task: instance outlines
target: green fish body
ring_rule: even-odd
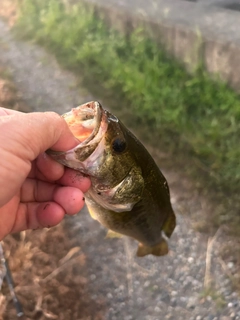
[[[79,145],[73,149],[66,152],[49,151],[48,153],[57,161],[65,165],[88,175],[91,180],[91,187],[86,194],[86,203],[91,216],[113,232],[131,237],[139,241],[137,256],[143,256],[150,254],[161,256],[168,253],[168,245],[163,234],[169,238],[174,230],[176,223],[175,215],[170,202],[170,195],[167,181],[146,149],[136,137],[122,124],[120,120],[106,110],[97,102],[88,102],[63,115],[75,137],[80,141]]]

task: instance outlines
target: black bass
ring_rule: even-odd
[[[51,151],[47,152],[57,161],[68,167],[75,169],[89,176],[92,184],[90,189],[86,194],[86,203],[92,217],[97,220],[103,225],[114,232],[134,238],[140,242],[137,252],[137,256],[143,256],[150,254],[161,256],[168,253],[168,245],[163,235],[170,237],[176,225],[176,218],[170,202],[169,188],[165,178],[146,149],[140,142],[121,122],[118,118],[102,108],[99,102],[89,102],[78,107],[63,115],[70,129],[79,142],[78,146],[66,152]]]

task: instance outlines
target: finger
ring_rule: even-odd
[[[45,227],[49,227],[57,225],[61,221],[65,215],[65,211],[63,207],[57,203],[50,201],[41,203],[37,202],[23,203],[19,203],[19,197],[14,197],[9,203],[2,207],[0,209],[1,224],[0,225],[0,240],[10,233],[18,232],[29,229],[35,229]]]
[[[31,169],[27,177],[28,178],[33,179],[37,179],[42,181],[53,182],[59,179],[64,173],[64,166],[59,163],[58,163],[49,157],[46,153],[41,153],[37,159],[31,163]],[[46,169],[46,173],[44,170],[45,165],[50,167]],[[38,167],[38,158],[42,158],[39,160],[41,163]],[[43,158],[45,157],[46,154],[47,159],[42,159]],[[41,172],[43,171],[45,175]]]
[[[36,177],[39,177],[40,179],[41,173],[47,180],[54,181],[59,179],[63,176],[64,172],[64,166],[59,163],[55,161],[49,156],[45,153],[43,153],[39,155],[36,161]]]
[[[71,186],[77,188],[79,188],[84,193],[90,188],[91,184],[90,178],[84,175],[80,172],[69,168],[65,168],[65,171],[63,175],[57,182],[63,185],[67,186]]]
[[[13,153],[26,160],[32,161],[41,153],[45,151],[49,148],[53,148],[55,150],[61,150],[63,151],[71,149],[79,143],[77,139],[72,134],[63,118],[57,114],[52,112],[40,113],[30,113],[26,114],[19,112],[13,113],[0,117],[1,138],[1,145],[8,150],[10,148]]]
[[[34,229],[46,227],[51,227],[56,225],[61,222],[65,215],[65,211],[58,203],[52,202],[47,202],[41,203],[34,202],[30,203],[21,203],[17,212],[16,217],[15,223],[10,233],[18,232],[29,229]]]
[[[56,225],[61,222],[65,215],[65,213],[64,208],[63,208],[58,204],[54,202],[48,202],[44,204],[39,204],[37,205],[36,214],[36,220],[38,224],[37,227],[51,227]]]
[[[35,178],[40,180],[43,181],[48,181],[48,179],[38,170],[37,163],[37,159],[34,161],[32,161],[31,166],[31,170],[30,170],[28,175],[27,178],[35,179]]]
[[[60,185],[55,184],[48,182],[43,181],[34,179],[29,179],[29,178],[24,181],[24,182],[21,188],[20,199],[20,201],[24,203],[31,202],[40,202],[49,201],[53,200],[53,196],[54,192],[57,188],[60,188]]]
[[[50,157],[45,153],[43,153],[37,158],[36,163],[37,161],[35,168],[30,172],[29,176],[31,179],[35,177],[43,181],[54,181],[62,185],[75,187],[80,189],[85,193],[90,187],[91,183],[90,178],[79,171],[68,168],[58,163]]]
[[[84,204],[84,196],[82,191],[77,188],[69,186],[63,186],[33,179],[26,179],[21,189],[20,198],[21,203],[35,202],[39,202],[54,201],[60,204],[68,214],[73,214],[77,213]]]
[[[0,217],[1,221],[0,226],[0,240],[1,240],[7,235],[10,233],[15,223],[15,221],[17,213],[17,209],[19,204],[19,200],[20,196],[18,195],[17,195],[11,199],[8,203],[2,206],[0,206]]]
[[[84,195],[82,191],[76,188],[70,187],[60,187],[62,188],[58,188],[54,191],[53,198],[55,202],[62,206],[67,214],[72,215],[78,213],[85,203],[85,199]]]
[[[19,207],[17,212],[16,212],[14,225],[9,233],[13,233],[18,232],[29,229],[34,229],[46,227],[51,227],[56,225],[61,222],[64,217],[66,213],[65,209],[69,210],[69,214],[77,213],[82,209],[84,205],[84,201],[81,194],[81,201],[75,201],[79,194],[80,193],[76,193],[72,199],[72,193],[69,197],[67,194],[66,200],[70,200],[70,204],[60,201],[58,202],[62,202],[63,206],[56,202],[50,201],[41,203],[37,202],[25,203],[20,203]],[[61,191],[56,197],[57,201],[59,196],[62,196]],[[2,235],[2,237],[8,233],[4,232]],[[76,190],[80,192],[80,190],[74,189]]]

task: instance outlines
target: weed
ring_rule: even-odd
[[[219,292],[213,287],[207,287],[209,288],[204,289],[200,295],[200,298],[204,299],[204,300],[209,298],[211,299],[215,302],[217,309],[220,310],[224,308],[226,304],[226,302],[222,294]]]

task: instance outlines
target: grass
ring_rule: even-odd
[[[114,99],[116,110],[125,108],[132,114],[131,121],[133,127],[141,127],[159,147],[172,153],[194,158],[205,177],[204,182],[205,188],[212,188],[219,193],[221,200],[224,204],[221,218],[224,222],[232,219],[234,213],[237,218],[239,207],[238,193],[240,188],[240,150],[239,146],[240,126],[240,96],[223,83],[211,78],[201,67],[192,75],[187,73],[182,65],[168,56],[163,49],[145,36],[141,29],[137,29],[129,35],[123,35],[110,28],[95,14],[94,9],[81,3],[65,6],[60,0],[21,0],[21,16],[16,26],[21,34],[42,44],[54,52],[62,63],[69,68],[84,75],[86,79],[94,79],[92,86],[98,86],[102,91],[111,92]],[[202,172],[194,169],[195,175],[200,182],[202,179]]]
[[[82,316],[85,320],[92,310],[92,304],[95,304],[96,318],[98,316],[95,302],[90,300],[89,296],[86,290],[87,279],[83,274],[86,262],[85,256],[75,240],[71,240],[71,235],[66,236],[66,231],[63,225],[59,225],[55,228],[23,232],[5,237],[3,244],[4,253],[9,265],[13,279],[15,292],[21,304],[25,315],[22,319],[78,319]],[[0,295],[0,319],[8,320],[17,319],[16,310],[6,282],[4,280]],[[81,293],[81,301],[77,298]]]
[[[215,303],[216,307],[218,311],[222,310],[226,305],[226,302],[223,295],[219,292],[217,292],[219,291],[213,288],[215,287],[210,287],[205,289],[201,292],[200,297],[201,298],[205,300],[207,300],[208,297],[212,299]]]

